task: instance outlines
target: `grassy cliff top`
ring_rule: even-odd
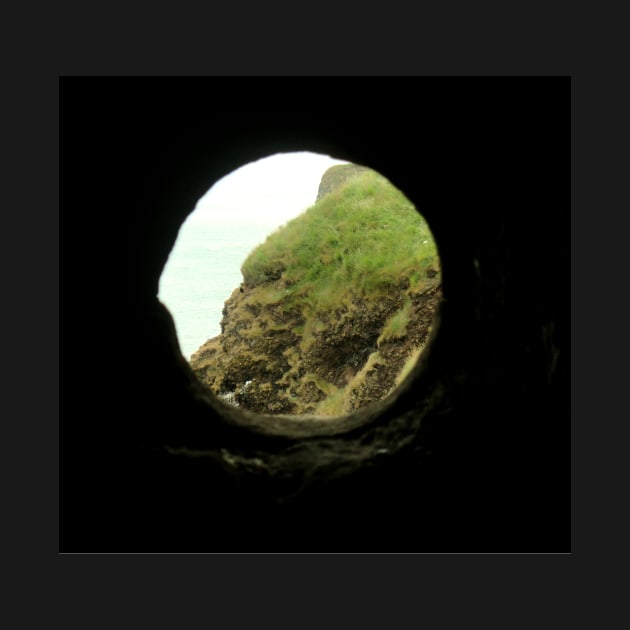
[[[245,285],[251,288],[267,284],[270,290],[269,301],[290,303],[307,300],[316,309],[331,307],[352,297],[377,298],[379,294],[400,288],[404,283],[412,290],[423,282],[429,267],[436,269],[438,264],[436,246],[427,224],[409,200],[385,178],[374,171],[366,170],[334,189],[301,214],[268,236],[266,241],[252,251],[241,267]]]
[[[364,166],[350,163],[335,165],[327,169],[322,176],[319,187],[316,202],[321,199],[343,183],[352,178],[371,169]]]

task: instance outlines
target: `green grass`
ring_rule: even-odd
[[[406,335],[407,326],[410,320],[410,314],[412,306],[411,299],[407,299],[403,307],[388,319],[378,340],[378,345],[386,341],[401,339]]]
[[[277,291],[269,291],[271,301],[300,302],[301,308],[309,307],[315,311],[320,311],[354,295],[371,298],[398,288],[402,278],[408,278],[412,285],[422,281],[427,268],[437,260],[436,246],[427,224],[409,200],[385,178],[373,171],[366,171],[337,188],[303,213],[274,232],[248,256],[241,268],[245,284],[252,287],[272,283],[279,286]]]

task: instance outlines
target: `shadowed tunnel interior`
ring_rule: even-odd
[[[277,79],[61,79],[61,125],[64,209],[85,238],[68,238],[68,277],[73,281],[72,314],[64,338],[70,339],[73,359],[66,371],[73,387],[66,400],[71,410],[60,425],[60,551],[74,552],[570,552],[570,495],[569,308],[570,158],[569,79],[389,79],[395,99],[381,104],[372,98],[380,79],[301,80],[313,95],[307,102],[294,93],[297,81]],[[306,150],[365,165],[383,174],[420,209],[435,236],[441,258],[443,299],[431,347],[394,400],[348,418],[299,429],[281,419],[244,418],[218,404],[197,382],[179,352],[172,318],[157,299],[159,277],[182,222],[211,184],[241,165],[275,153]]]

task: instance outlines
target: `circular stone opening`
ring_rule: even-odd
[[[181,350],[197,378],[237,420],[254,414],[268,417],[270,426],[279,419],[317,423],[358,414],[368,419],[370,408],[392,402],[428,347],[436,324],[434,316],[441,297],[441,267],[437,247],[428,225],[414,204],[386,178],[369,168],[312,152],[278,154],[247,164],[215,183],[184,222],[160,279],[159,298],[173,316]]]

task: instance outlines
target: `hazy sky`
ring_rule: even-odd
[[[327,156],[305,152],[277,154],[245,165],[218,181],[199,201],[194,211],[187,219],[191,222],[204,221],[219,221],[223,224],[251,223],[275,227],[284,223],[315,203],[318,189],[322,174],[332,165],[345,163]]]
[[[215,183],[199,201],[195,209],[182,225],[159,281],[159,298],[170,311],[175,321],[180,347],[187,358],[209,338],[219,334],[224,302],[243,279],[239,268],[250,251],[276,229],[314,204],[322,175],[331,166],[342,162],[323,155],[301,152],[278,154],[245,165]]]

